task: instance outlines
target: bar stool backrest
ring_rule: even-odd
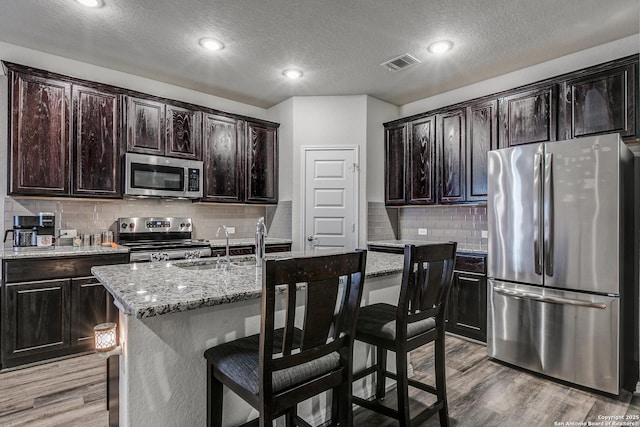
[[[271,379],[274,371],[296,367],[335,352],[340,354],[340,376],[343,382],[351,377],[351,361],[357,315],[362,296],[366,261],[366,249],[352,252],[311,257],[267,260],[263,261],[262,287],[263,291],[261,312],[260,357],[259,373],[260,395],[268,400],[273,395]],[[278,308],[276,294],[285,293],[284,319],[275,315]],[[298,306],[297,295],[299,289],[305,294],[305,304]],[[284,327],[282,340],[274,340],[274,330]],[[335,379],[326,378],[328,383],[334,383]]]
[[[397,339],[406,339],[406,324],[432,317],[436,318],[443,317],[446,307],[446,303],[451,286],[457,246],[456,242],[416,246],[406,244],[404,252],[404,266],[402,282],[398,304],[397,322]]]

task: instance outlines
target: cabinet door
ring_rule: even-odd
[[[5,299],[3,310],[5,314],[3,318],[4,339],[3,346],[3,366],[11,365],[10,359],[20,358],[24,360],[31,357],[38,361],[38,355],[63,349],[69,346],[69,280],[52,280],[50,281],[26,282],[15,284],[6,284],[4,293]]]
[[[497,115],[497,100],[492,100],[467,107],[467,130],[466,171],[466,201],[487,201],[487,155],[488,151],[498,148]]]
[[[13,73],[11,93],[11,124],[10,175],[9,194],[32,194],[49,195],[68,194],[70,177],[69,172],[70,103],[71,85],[62,81]]]
[[[246,127],[245,149],[246,155],[246,183],[245,202],[268,203],[277,203],[278,197],[278,164],[277,141],[277,129],[254,123],[247,122]]]
[[[464,201],[465,191],[464,192],[465,180],[465,139],[466,135],[465,118],[465,109],[438,115],[438,131],[436,132],[438,140],[439,166],[439,195],[441,203],[451,203]]]
[[[222,202],[242,202],[244,194],[244,180],[241,143],[242,139],[239,135],[241,135],[242,124],[233,118],[204,114],[204,187],[203,200]]]
[[[449,304],[449,316],[448,329],[452,332],[481,341],[486,342],[486,277],[482,275],[459,272],[454,272],[453,286]]]
[[[119,152],[119,130],[120,96],[116,94],[105,92],[90,88],[74,85],[73,90],[74,117],[73,124],[73,195],[121,198],[121,172]]]
[[[385,201],[386,205],[404,205],[406,202],[405,192],[406,172],[406,138],[408,125],[404,123],[386,128],[385,129],[385,166]]]
[[[556,141],[556,115],[557,93],[556,84],[524,91],[503,97],[500,101],[500,140],[503,148],[523,144]]]
[[[107,301],[106,290],[98,280],[93,277],[72,279],[71,284],[71,313],[70,315],[71,345],[81,347],[87,350],[92,350],[94,347],[94,336],[93,327],[98,324],[106,322]]]
[[[175,106],[167,105],[166,110],[167,131],[166,148],[165,154],[168,156],[198,160],[202,160],[202,148],[201,127],[202,113],[198,111],[183,108]]]
[[[637,88],[636,65],[632,64],[565,81],[561,86],[560,115],[560,134],[564,139],[568,139],[605,133],[618,132],[623,137],[635,139],[637,135],[636,110]]]
[[[426,118],[414,121],[411,125],[411,131],[408,143],[408,154],[409,158],[408,165],[408,203],[413,204],[431,204],[436,202],[435,187],[435,178],[436,176],[434,168],[435,164],[435,116],[431,116]]]
[[[145,154],[160,155],[164,155],[165,149],[165,128],[164,124],[165,110],[165,105],[162,103],[145,99],[129,97],[127,100],[127,151]]]

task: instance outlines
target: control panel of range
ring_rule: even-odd
[[[178,218],[139,217],[138,217],[132,217],[128,218],[118,218],[118,229],[121,234],[149,232],[160,232],[164,233],[169,232],[192,232],[192,219],[184,217]]]

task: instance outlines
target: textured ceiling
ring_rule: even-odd
[[[9,43],[189,88],[261,107],[269,107],[293,96],[367,94],[393,104],[400,105],[640,32],[640,2],[636,0],[346,0],[106,0],[103,9],[86,9],[72,0],[2,0],[0,8],[0,40]],[[381,67],[380,63],[408,52],[423,62],[400,72],[393,72]],[[442,37],[454,41],[454,50],[439,58],[428,53],[427,45]],[[225,42],[227,48],[217,53],[202,51],[197,41],[206,35]],[[285,80],[280,72],[289,66],[304,70],[303,78],[293,81]]]

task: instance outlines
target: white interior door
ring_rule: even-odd
[[[358,220],[357,211],[358,189],[358,156],[357,147],[332,148],[324,147],[320,148],[310,147],[304,147],[305,166],[304,177],[305,181],[304,194],[304,224],[303,237],[305,241],[303,247],[307,249],[353,249],[357,247],[358,241]]]

